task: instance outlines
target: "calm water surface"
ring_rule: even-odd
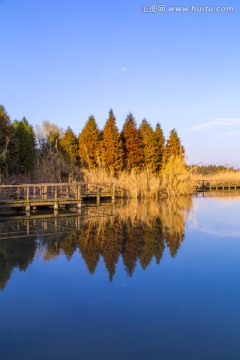
[[[89,210],[88,216],[12,221],[1,221],[0,229],[0,360],[49,360],[135,359],[168,360],[178,359],[231,360],[240,359],[240,197],[225,197],[215,198],[197,198],[175,202],[128,204],[124,206],[106,207],[100,211],[93,208]]]

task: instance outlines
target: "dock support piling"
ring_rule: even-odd
[[[82,203],[80,202],[78,203],[77,204],[77,208],[79,215],[81,213],[82,205]]]
[[[30,213],[31,209],[30,205],[26,205],[25,210],[27,216],[30,216]]]
[[[97,204],[100,204],[101,200],[101,198],[100,189],[98,185],[97,187],[97,197],[96,201],[97,199]]]
[[[112,184],[112,192],[111,190],[112,194],[112,201],[115,201],[115,184]]]

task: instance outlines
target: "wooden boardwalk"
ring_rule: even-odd
[[[216,191],[224,191],[228,190],[229,191],[233,191],[240,190],[240,181],[216,180],[195,180],[195,188],[197,192]]]
[[[52,184],[45,183],[41,184],[32,184],[10,185],[0,185],[0,209],[9,208],[25,208],[26,213],[30,213],[31,209],[35,210],[36,208],[47,206],[53,207],[56,213],[60,207],[65,206],[65,207],[74,206],[80,209],[83,202],[88,199],[94,199],[97,204],[100,204],[102,200],[108,198],[114,201],[115,197],[121,196],[121,191],[115,188],[114,184],[94,183],[60,183]]]

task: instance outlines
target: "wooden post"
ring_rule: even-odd
[[[99,186],[97,186],[97,204],[100,204],[100,193]]]
[[[54,215],[57,216],[58,214],[58,202],[54,202]]]
[[[115,186],[116,185],[112,184],[112,201],[115,201]]]
[[[77,187],[77,199],[78,201],[77,206],[79,214],[81,212],[82,200],[82,184],[78,184]]]
[[[82,201],[82,194],[81,189],[82,191],[81,184],[77,184],[79,185],[76,185],[76,200],[78,200],[77,206],[78,212],[79,213],[81,213]]]
[[[55,186],[54,189],[54,199],[56,202],[57,198],[57,186]]]
[[[44,186],[44,199],[47,199],[47,191],[48,187],[46,186]]]
[[[26,208],[26,215],[29,216],[30,216],[30,211],[29,196],[29,186],[27,186],[26,189],[26,199],[27,203]]]
[[[44,230],[48,230],[48,222],[45,220],[43,220],[43,228]]]
[[[82,199],[81,198],[81,184],[76,184],[75,195],[76,193],[75,197],[76,195],[76,200]]]
[[[27,186],[26,189],[26,200],[29,201],[29,186]]]
[[[26,200],[27,204],[25,208],[26,214],[28,216],[30,215],[30,211],[29,196],[29,186],[26,186],[25,192],[26,194]]]

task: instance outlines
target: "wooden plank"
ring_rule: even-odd
[[[95,199],[97,203],[100,203],[102,199],[107,198],[114,200],[116,195],[115,187],[111,184],[101,183],[85,183],[81,182],[72,184],[66,183],[50,183],[30,184],[0,185],[0,207],[3,208],[17,208],[21,207],[25,208],[26,212],[30,212],[30,209],[34,207],[47,206],[53,206],[57,212],[59,205],[77,205],[77,207],[81,208],[81,201],[89,199]]]

